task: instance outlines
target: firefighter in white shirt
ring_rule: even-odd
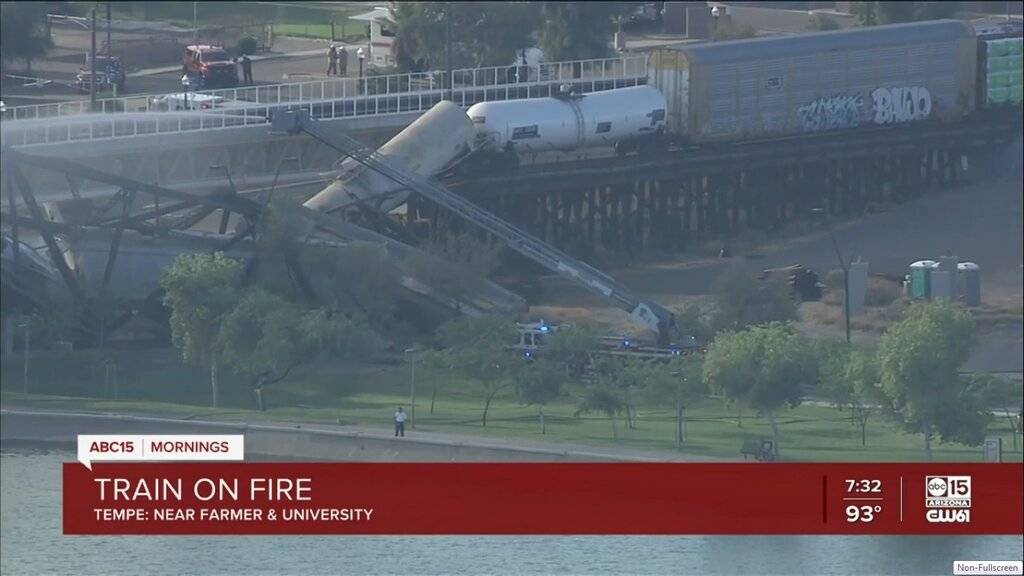
[[[394,414],[395,432],[395,436],[398,437],[399,436],[404,437],[404,424],[407,418],[407,414],[404,412],[402,407],[398,407],[397,411]]]

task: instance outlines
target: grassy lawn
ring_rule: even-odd
[[[252,421],[267,420],[335,423],[384,428],[390,426],[390,415],[396,405],[409,406],[409,367],[405,364],[348,366],[340,364],[320,365],[295,372],[291,378],[267,389],[268,412],[256,412],[247,383],[227,373],[221,378],[221,408],[209,409],[209,378],[204,370],[182,365],[173,350],[117,351],[117,401],[114,397],[113,374],[108,385],[103,365],[97,353],[84,351],[61,357],[34,358],[30,368],[30,394],[23,393],[22,364],[16,360],[2,363],[2,405],[57,409],[140,412],[173,416]],[[612,439],[612,422],[602,415],[573,416],[575,407],[569,395],[544,408],[548,434],[541,436],[536,407],[518,405],[510,390],[500,394],[492,404],[486,429],[480,424],[483,396],[480,385],[452,378],[417,366],[417,430],[518,439],[530,442],[553,441],[609,447],[674,450],[674,420],[670,407],[640,404],[637,430],[626,430],[622,417],[618,422],[618,439]],[[898,432],[879,416],[869,423],[866,448],[860,445],[859,431],[837,409],[808,405],[785,411],[780,417],[783,453],[786,460],[823,461],[913,461],[923,459],[921,437]],[[737,426],[736,413],[717,400],[710,399],[688,412],[688,443],[683,452],[697,455],[736,458],[745,437],[771,436],[767,421],[752,414],[744,415],[742,428]],[[936,460],[980,461],[981,448],[941,443],[935,450]],[[1013,452],[1008,424],[996,419],[988,433],[1003,436],[1006,460],[1021,461],[1021,452]],[[431,394],[436,390],[434,412],[430,413]]]

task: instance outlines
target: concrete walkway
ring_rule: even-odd
[[[537,442],[415,430],[408,426],[405,438],[396,438],[390,428],[359,427],[325,424],[278,421],[221,421],[186,417],[176,418],[140,413],[109,413],[45,410],[9,405],[0,410],[0,441],[42,443],[74,446],[76,434],[208,433],[242,433],[246,435],[246,454],[265,458],[341,461],[611,461],[670,462],[726,461],[731,459],[689,455],[680,452],[660,450],[636,450],[571,443]]]

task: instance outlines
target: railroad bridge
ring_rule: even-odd
[[[1020,114],[1012,120],[994,115],[974,117],[957,124],[923,123],[917,125],[710,146],[679,147],[646,157],[606,157],[527,165],[503,175],[448,176],[448,186],[489,210],[562,249],[583,256],[598,252],[677,251],[696,241],[728,237],[745,228],[771,230],[818,207],[837,217],[860,214],[886,202],[901,202],[959,182],[970,167],[969,157],[992,145],[1005,143],[1021,136]],[[440,230],[462,226],[444,213],[422,205],[414,212]]]

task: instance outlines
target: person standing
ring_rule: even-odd
[[[339,75],[343,77],[347,75],[347,67],[348,55],[344,45],[338,50],[337,55],[339,66]]]
[[[395,437],[404,437],[404,424],[407,418],[407,414],[404,412],[402,407],[398,407],[397,411],[394,413],[395,433]]]
[[[333,44],[331,44],[328,53],[328,64],[327,75],[329,76],[333,74],[336,75],[338,71],[338,54],[336,46]]]
[[[248,55],[244,54],[241,60],[241,65],[243,73],[243,81],[245,85],[253,85],[252,66],[252,62]]]

